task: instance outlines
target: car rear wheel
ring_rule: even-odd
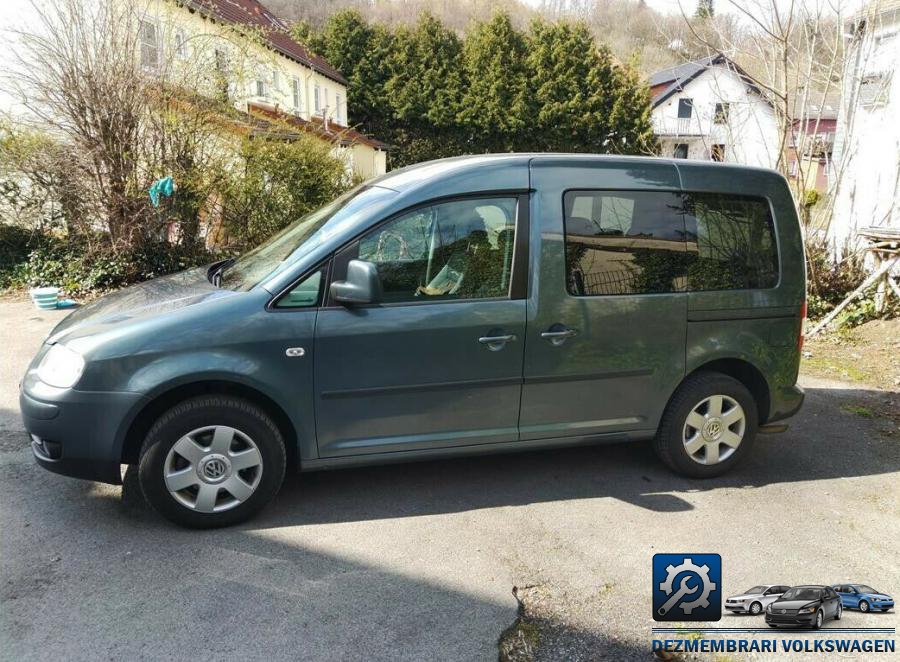
[[[869,603],[865,600],[861,600],[863,601],[860,601],[859,606],[860,611],[864,612],[864,613],[869,611],[870,607]]]
[[[748,452],[755,438],[758,422],[757,405],[751,393],[741,382],[727,375],[711,372],[701,372],[690,377],[680,386],[671,399],[663,415],[654,442],[654,449],[662,461],[674,471],[693,478],[706,478],[721,475],[733,467]]]
[[[761,603],[757,602],[753,602],[750,607],[750,613],[754,615],[758,615],[762,610],[762,608]]]
[[[248,519],[273,498],[282,484],[286,464],[284,442],[276,425],[264,411],[247,400],[230,396],[210,395],[192,398],[170,409],[158,419],[147,434],[141,452],[138,471],[142,491],[153,508],[175,523],[192,528],[211,528],[231,525]]]
[[[835,620],[841,620],[842,616],[842,613],[843,609],[842,604],[839,604],[835,615]]]

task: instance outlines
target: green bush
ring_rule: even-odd
[[[10,226],[0,226],[0,289],[23,288],[39,286],[59,286],[67,295],[74,296],[103,292],[212,261],[214,257],[204,249],[191,249],[161,241],[146,243],[141,248],[115,253],[101,237],[95,237],[93,243],[85,240],[76,241],[44,235],[39,235],[23,242],[23,232],[18,228],[10,230]],[[8,240],[11,236],[17,241]]]

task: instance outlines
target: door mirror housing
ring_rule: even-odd
[[[330,287],[330,292],[335,301],[345,304],[361,304],[376,303],[382,299],[382,287],[376,265],[370,262],[359,260],[351,260],[347,266],[346,280],[333,282]]]

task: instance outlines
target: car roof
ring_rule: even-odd
[[[728,163],[717,163],[679,159],[643,156],[605,154],[562,153],[514,153],[471,155],[439,159],[420,163],[393,170],[369,182],[369,184],[380,186],[398,191],[407,191],[432,182],[468,172],[483,170],[496,170],[505,166],[514,167],[526,167],[533,162],[539,162],[544,165],[556,162],[562,165],[582,164],[587,167],[591,165],[613,162],[623,162],[637,164],[669,164],[678,169],[716,169],[727,168],[744,171],[758,171],[779,174],[771,169]]]

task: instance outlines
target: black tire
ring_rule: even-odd
[[[869,612],[870,608],[870,607],[869,603],[865,600],[861,600],[858,606],[860,610],[864,613],[865,613]]]
[[[767,625],[772,628],[776,628],[778,627],[777,625],[772,623],[768,623]]]
[[[138,470],[141,487],[146,499],[155,510],[174,523],[191,528],[214,528],[233,525],[252,517],[270,501],[280,489],[285,474],[286,456],[284,442],[278,427],[262,409],[244,399],[222,395],[206,395],[192,398],[170,409],[159,418],[147,434],[141,450]],[[211,425],[229,426],[248,436],[254,442],[262,459],[261,472],[256,488],[246,500],[227,510],[220,512],[197,512],[177,501],[166,487],[164,474],[167,455],[176,442],[189,432]]]
[[[711,478],[727,472],[749,452],[755,439],[758,426],[758,408],[754,397],[742,383],[731,377],[717,372],[700,372],[686,379],[675,392],[664,411],[653,445],[656,455],[673,471],[692,478]],[[682,437],[687,418],[695,406],[706,398],[717,394],[732,397],[744,411],[746,421],[743,438],[737,449],[726,460],[710,465],[705,465],[693,460],[685,449]]]
[[[888,608],[881,608],[881,611],[884,612],[888,612],[890,610],[889,606]]]
[[[843,609],[842,604],[839,604],[836,611],[835,615],[834,620],[838,621],[842,619],[842,615]]]
[[[762,606],[760,602],[755,601],[750,605],[749,612],[752,615],[759,615],[762,611]]]
[[[824,623],[824,615],[821,609],[816,614],[815,618],[811,625],[812,629],[817,630],[821,629],[821,628]]]

